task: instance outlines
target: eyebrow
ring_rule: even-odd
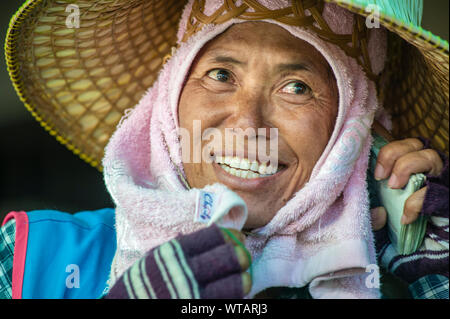
[[[244,65],[247,64],[243,62],[229,56],[214,56],[212,59],[213,61],[221,63],[228,63],[240,65]]]
[[[313,70],[312,69],[308,63],[284,63],[280,64],[278,64],[275,68],[277,72],[296,71],[307,71],[311,72]],[[227,63],[239,65],[245,65],[246,63],[238,60],[230,56],[224,55],[218,55],[211,57],[211,60],[215,62],[222,63]]]
[[[289,63],[285,64],[279,64],[276,66],[276,70],[279,72],[294,71],[310,71],[311,73],[311,67],[308,65],[310,64],[302,63]]]

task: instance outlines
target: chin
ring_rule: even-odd
[[[273,216],[269,217],[260,216],[259,217],[257,213],[251,212],[249,209],[248,216],[249,216],[244,226],[244,230],[252,230],[257,228],[261,228],[269,223],[275,214],[273,214]]]

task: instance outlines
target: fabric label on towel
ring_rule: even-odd
[[[216,196],[214,193],[203,191],[199,191],[197,198],[196,206],[196,210],[195,214],[194,221],[203,223],[207,224],[211,219],[213,215],[214,211],[214,207],[216,203]]]

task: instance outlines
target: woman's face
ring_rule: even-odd
[[[214,162],[184,163],[185,174],[190,187],[201,188],[212,183],[222,183],[240,195],[248,205],[249,216],[244,228],[249,229],[265,226],[276,213],[309,179],[315,165],[325,148],[333,130],[338,108],[338,93],[335,79],[327,62],[317,50],[306,42],[293,36],[286,30],[276,25],[262,22],[247,22],[234,25],[211,41],[201,50],[192,66],[179,100],[179,119],[180,127],[187,129],[193,139],[190,146],[192,155],[194,147],[205,147],[210,141],[194,133],[194,121],[200,120],[202,133],[209,128],[214,128],[226,136],[225,129],[251,129],[258,134],[245,136],[245,146],[253,139],[269,143],[271,128],[278,128],[278,166],[264,170],[261,158],[256,155],[256,163],[247,163],[249,151],[238,157],[237,143],[219,142],[223,146],[208,150],[215,160]]]

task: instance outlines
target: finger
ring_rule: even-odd
[[[242,270],[247,270],[250,265],[251,261],[249,258],[249,254],[247,254],[243,248],[239,246],[235,246],[234,248],[236,256],[240,265]]]
[[[423,204],[427,188],[428,187],[425,187],[421,189],[412,194],[405,202],[403,214],[401,219],[401,223],[405,225],[413,223],[418,217],[422,209]]]
[[[242,233],[234,229],[231,229],[227,228],[226,230],[222,229],[221,230],[222,233],[224,237],[225,241],[235,246],[238,246],[238,243],[226,232],[228,231],[229,232],[237,239],[243,244],[245,243],[245,235]]]
[[[388,178],[391,174],[394,165],[397,159],[406,154],[412,152],[421,150],[423,148],[423,144],[420,140],[412,138],[402,140],[394,141],[386,145],[380,149],[377,159],[374,176],[376,180],[380,180]]]
[[[188,259],[188,263],[195,277],[200,284],[217,280],[233,273],[242,273],[242,268],[241,263],[238,259],[235,248],[230,244],[225,244],[211,250],[195,256]]]
[[[377,231],[381,229],[385,226],[387,218],[387,213],[384,207],[376,207],[371,210],[372,227],[374,231]]]
[[[217,225],[213,224],[213,225],[190,234],[184,235],[180,235],[176,238],[180,244],[184,253],[187,257],[191,257],[208,251],[214,248],[225,244],[225,240],[220,229]]]
[[[402,188],[407,184],[411,175],[415,173],[429,173],[433,175],[439,175],[443,168],[443,163],[437,152],[431,149],[426,149],[406,154],[397,159],[392,170],[392,173],[387,184],[391,188]]]
[[[215,281],[209,283],[202,289],[201,294],[201,299],[219,299],[223,298],[232,299],[242,299],[249,291],[249,282],[251,288],[251,278],[250,281],[241,273],[236,273],[224,278],[221,278]]]
[[[244,272],[243,274],[242,272],[242,283],[243,287],[244,295],[246,295],[250,292],[252,285],[252,280],[250,275],[248,272]]]

